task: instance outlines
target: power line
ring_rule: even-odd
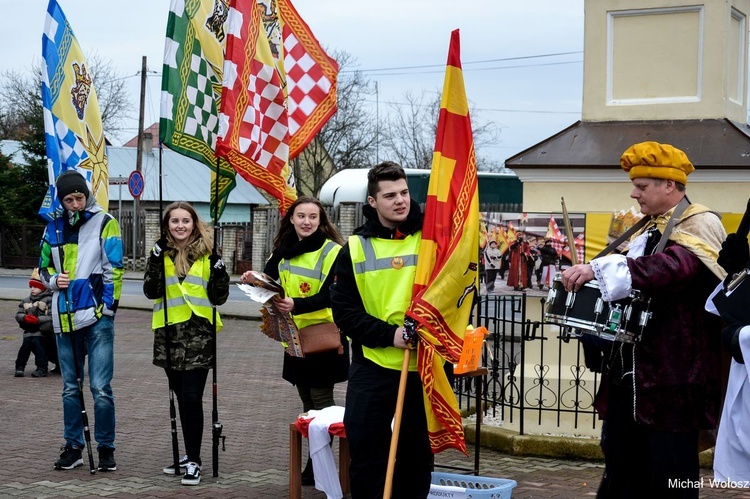
[[[534,110],[525,110],[503,109],[481,108],[477,108],[477,110],[482,111],[493,112],[516,113],[522,113],[545,114],[564,114],[579,115],[582,113],[579,111],[556,111]]]
[[[462,66],[477,64],[481,64],[519,60],[525,60],[538,58],[553,57],[564,55],[582,54],[584,51],[574,51],[572,52],[566,52],[542,54],[526,56],[511,57],[505,58],[491,59],[476,61],[462,62]],[[446,64],[441,64],[422,65],[412,66],[406,66],[386,68],[381,68],[354,70],[348,70],[342,71],[339,73],[352,73],[357,72],[366,73],[384,71],[399,71],[415,69],[438,68],[444,68]]]
[[[562,114],[577,115],[581,114],[580,111],[561,111],[539,110],[506,109],[472,107],[472,110],[487,112],[519,113],[546,114]],[[411,106],[413,103],[393,101],[380,101],[381,104],[387,104],[401,107],[402,106]],[[367,99],[362,99],[362,102],[373,104],[377,104],[378,101]]]
[[[476,71],[481,71],[537,67],[572,64],[582,63],[582,60],[508,66],[500,66],[484,68],[465,68],[465,66],[479,64],[484,64],[498,62],[525,60],[568,55],[582,54],[584,51],[572,51],[570,52],[564,52],[502,58],[463,62],[462,63],[463,70],[471,72]],[[346,70],[339,71],[339,74],[367,73],[371,76],[394,76],[420,74],[439,74],[444,72],[445,64],[432,64],[430,65],[400,66],[400,67]],[[139,71],[134,74],[113,79],[103,83],[128,79],[141,76]],[[161,77],[162,73],[154,70],[149,70],[146,77]],[[440,68],[439,70],[433,71],[409,71],[417,69],[426,69],[429,68]],[[376,73],[380,71],[388,71],[388,73]],[[408,71],[396,73],[391,71]]]
[[[111,79],[106,81],[103,81],[102,84],[107,84],[115,82],[129,79],[137,77],[140,77],[140,70],[134,74]],[[162,73],[155,71],[147,71],[147,77],[159,76],[160,77]]]
[[[578,64],[583,62],[581,59],[576,61],[570,61],[551,63],[530,64],[526,65],[504,66],[485,68],[481,68],[463,69],[463,72],[470,72],[494,70],[511,69],[526,68],[573,64]],[[392,73],[370,73],[367,75],[371,77],[376,76],[384,77],[387,76],[415,75],[422,74],[443,74],[445,71],[445,65],[443,65],[442,69],[433,71],[421,71]]]

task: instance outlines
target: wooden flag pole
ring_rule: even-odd
[[[392,487],[395,468],[397,449],[404,403],[406,386],[410,360],[411,350],[407,348],[404,354],[397,397],[397,403],[394,418],[394,422],[389,454],[383,499],[391,499]]]
[[[569,217],[567,211],[565,202],[563,197],[561,197],[561,201],[563,213],[564,223],[566,231],[566,235],[568,240],[568,245],[571,257],[571,261],[572,265],[578,265],[577,250],[573,237],[573,233]]]

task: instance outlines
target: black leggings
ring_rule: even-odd
[[[169,370],[165,369],[169,382],[170,387],[173,391],[178,402],[179,413],[186,453],[189,461],[202,464],[200,454],[203,433],[204,419],[202,402],[209,369],[196,369],[183,371]]]

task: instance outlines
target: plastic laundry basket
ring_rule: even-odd
[[[431,483],[438,486],[456,487],[464,490],[464,495],[466,499],[510,499],[512,491],[517,485],[516,481],[509,479],[485,477],[478,476],[433,472]],[[451,496],[434,489],[432,497],[449,497]]]

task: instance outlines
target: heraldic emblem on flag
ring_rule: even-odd
[[[430,442],[434,453],[453,447],[466,452],[462,422],[455,396],[445,374],[441,357],[448,362],[457,363],[460,357],[464,333],[469,322],[477,289],[478,268],[479,216],[477,172],[473,137],[461,67],[459,30],[454,30],[451,35],[450,47],[438,122],[436,141],[430,178],[412,302],[406,315],[416,322],[420,339],[418,349],[418,368],[423,384]]]
[[[75,169],[85,177],[90,184],[98,204],[106,209],[108,205],[108,162],[106,152],[106,143],[97,98],[89,65],[85,61],[82,51],[64,14],[56,0],[49,0],[42,42],[43,65],[42,72],[42,100],[44,119],[45,137],[50,186],[39,211],[40,215],[51,220],[60,206],[55,190],[55,179],[66,170]]]
[[[299,154],[336,110],[336,88],[337,64],[327,56],[288,0],[172,0],[167,28],[162,85],[160,136],[162,142],[174,150],[204,163],[220,176],[218,201],[212,198],[212,209],[218,205],[220,215],[225,205],[228,194],[235,185],[235,170],[250,183],[263,189],[278,199],[282,213],[296,198],[295,180],[288,162]],[[225,57],[229,73],[225,75]]]
[[[218,197],[215,189],[211,187],[211,208],[214,219],[218,220],[223,212],[229,194],[236,184],[234,170],[226,160],[216,158],[215,152],[219,126],[219,115],[228,11],[227,2],[223,0],[172,0],[168,19],[162,78],[160,133],[160,141],[173,150],[203,163],[212,170],[212,186],[218,174]]]
[[[288,0],[259,0],[256,7],[255,2],[237,0],[231,3],[224,71],[224,86],[220,118],[220,137],[217,147],[217,155],[225,156],[243,178],[268,192],[279,200],[279,207],[283,214],[296,197],[295,179],[289,161],[299,154],[336,110],[336,86],[337,64],[327,56]]]

